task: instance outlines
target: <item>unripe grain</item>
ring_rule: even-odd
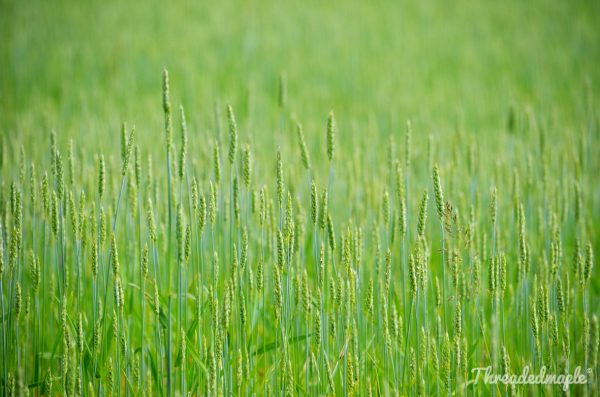
[[[280,150],[278,150],[277,154],[276,173],[277,185],[276,187],[278,203],[280,207],[283,205],[284,183],[283,168],[282,155]]]
[[[167,152],[170,152],[171,148],[171,133],[172,129],[171,122],[171,107],[169,95],[169,76],[168,71],[165,67],[163,70],[163,109],[165,117],[166,148]]]
[[[179,166],[178,168],[180,181],[181,179],[182,181],[185,173],[186,164],[186,160],[188,141],[188,132],[185,114],[183,106],[180,106],[181,122],[181,129],[182,139],[180,151],[179,162]]]
[[[336,125],[333,111],[330,111],[327,122],[327,153],[329,161],[333,161],[334,156],[335,152],[335,135]]]
[[[301,124],[298,121],[296,128],[299,145],[301,154],[302,163],[306,170],[310,170],[311,168],[310,159],[305,140]]]
[[[443,192],[441,184],[439,172],[439,168],[437,164],[435,164],[433,170],[434,191],[435,195],[437,213],[441,220],[444,216],[444,203]]]
[[[419,213],[417,229],[417,236],[424,236],[427,216],[427,212],[428,196],[427,190],[423,190],[423,194],[419,208]]]
[[[119,259],[116,240],[115,234],[113,233],[111,237],[111,261],[113,273],[115,276],[119,274]]]
[[[230,140],[229,145],[229,162],[232,167],[235,162],[235,160],[237,149],[237,142],[238,138],[237,133],[237,125],[232,107],[229,104],[227,107],[227,115],[229,131],[229,136]]]
[[[246,144],[243,151],[243,167],[242,171],[243,177],[243,181],[246,188],[249,188],[251,182],[252,166],[252,159],[251,155],[250,146]]]
[[[135,125],[131,130],[127,141],[127,145],[125,154],[123,158],[121,173],[122,177],[125,177],[128,167],[129,162],[131,155],[134,140],[135,132]]]

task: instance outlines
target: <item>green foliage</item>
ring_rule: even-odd
[[[0,394],[87,395],[383,395],[558,394],[560,388],[471,384],[471,368],[491,365],[495,374],[519,374],[525,366],[561,374],[579,366],[592,371],[590,384],[571,387],[572,394],[598,395],[598,313],[600,290],[594,254],[600,245],[596,224],[600,216],[597,148],[600,143],[598,6],[595,2],[566,4],[550,0],[490,4],[415,2],[309,3],[269,2],[259,7],[250,3],[157,3],[138,8],[121,1],[97,5],[35,2],[5,2],[0,13],[0,57],[4,67],[0,85]],[[179,106],[181,136],[173,135],[172,105]]]

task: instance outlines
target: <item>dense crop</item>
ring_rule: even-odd
[[[598,141],[600,134],[600,113],[591,81],[581,94],[584,104],[552,115],[519,103],[502,107],[503,117],[488,123],[479,136],[459,122],[439,120],[434,123],[392,120],[379,127],[382,112],[365,118],[330,108],[300,115],[292,104],[310,100],[286,74],[268,74],[278,84],[268,100],[247,99],[246,107],[219,103],[202,110],[181,106],[185,82],[171,79],[167,69],[154,71],[151,105],[142,110],[161,118],[141,121],[143,128],[124,123],[116,131],[88,132],[93,137],[108,137],[96,147],[71,132],[39,130],[33,143],[15,134],[25,110],[1,115],[9,123],[0,140],[0,395],[132,396],[137,395],[278,396],[465,395],[560,395],[561,385],[515,385],[474,383],[473,368],[491,366],[493,374],[521,374],[526,366],[534,373],[570,374],[579,366],[589,379],[585,385],[571,385],[569,391],[576,395],[598,395],[599,289],[596,263],[600,209]],[[425,126],[442,125],[445,131],[431,134]],[[270,120],[261,122],[250,118],[259,114]]]

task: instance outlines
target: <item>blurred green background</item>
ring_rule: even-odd
[[[582,128],[589,113],[589,97],[597,96],[600,77],[600,2],[596,1],[427,1],[410,2],[390,1],[247,1],[243,2],[165,1],[126,2],[122,1],[0,1],[0,128],[3,136],[21,136],[38,141],[54,127],[63,141],[68,135],[82,144],[117,151],[119,125],[123,120],[136,125],[144,142],[154,145],[162,132],[161,77],[163,65],[170,70],[173,106],[185,105],[191,130],[200,135],[215,131],[214,114],[215,103],[224,114],[224,103],[232,103],[243,131],[271,150],[272,134],[278,128],[277,95],[279,76],[284,71],[288,82],[288,114],[295,113],[304,124],[309,140],[323,131],[328,110],[335,109],[342,136],[401,131],[405,118],[413,119],[419,133],[441,133],[459,127],[485,138],[504,126],[510,104],[523,108],[530,107],[548,120],[560,120],[565,130]]]
[[[600,131],[600,0],[408,1],[288,1],[135,1],[0,0],[0,194],[31,160],[41,176],[50,162],[50,131],[55,129],[65,159],[68,140],[73,138],[76,188],[92,198],[96,196],[97,155],[102,152],[107,161],[107,197],[116,199],[120,181],[120,123],[134,124],[147,176],[147,154],[153,158],[152,182],[159,221],[167,219],[162,79],[163,67],[169,69],[175,147],[181,147],[179,105],[185,106],[189,129],[188,167],[204,192],[211,178],[214,141],[220,142],[222,163],[227,164],[226,104],[232,104],[238,122],[240,146],[250,143],[253,157],[253,188],[265,185],[275,192],[275,150],[282,149],[286,186],[308,205],[308,176],[301,166],[293,120],[301,120],[313,163],[312,177],[320,192],[329,187],[329,210],[342,236],[346,220],[377,232],[382,193],[395,186],[393,160],[404,159],[405,120],[413,120],[412,163],[405,171],[410,177],[407,210],[413,230],[422,190],[430,189],[430,223],[436,221],[431,178],[432,163],[439,163],[446,195],[466,222],[470,208],[478,208],[478,226],[488,227],[489,188],[498,186],[503,245],[508,248],[509,267],[514,270],[518,245],[511,233],[517,229],[513,213],[519,175],[536,267],[545,262],[549,247],[550,214],[559,213],[564,224],[565,263],[570,262],[575,239],[580,237],[574,214],[576,183],[581,187],[583,200],[582,242],[590,241],[597,256],[600,251],[600,236],[594,222],[600,219]],[[333,108],[338,126],[335,159],[331,164],[326,160],[325,135],[327,115]],[[600,290],[600,277],[591,276],[592,311]],[[287,101],[282,108],[278,101],[281,74],[287,83]],[[133,253],[136,245],[124,235],[123,252]],[[432,245],[433,263],[440,264],[438,248]],[[368,242],[366,254],[373,257],[375,244]],[[515,115],[515,128],[508,128],[509,113]],[[224,180],[232,176],[232,167],[224,167]],[[434,225],[431,241],[441,241]],[[521,330],[514,326],[508,333],[517,336]]]

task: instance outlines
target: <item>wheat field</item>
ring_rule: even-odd
[[[597,3],[545,1],[489,3],[315,2],[159,2],[33,2],[0,1],[0,206],[0,396],[518,396],[599,395],[598,367],[600,282],[594,256],[600,248],[600,68],[600,9]],[[509,382],[523,373],[563,376],[554,382]],[[565,381],[567,374],[580,374],[584,381]]]

